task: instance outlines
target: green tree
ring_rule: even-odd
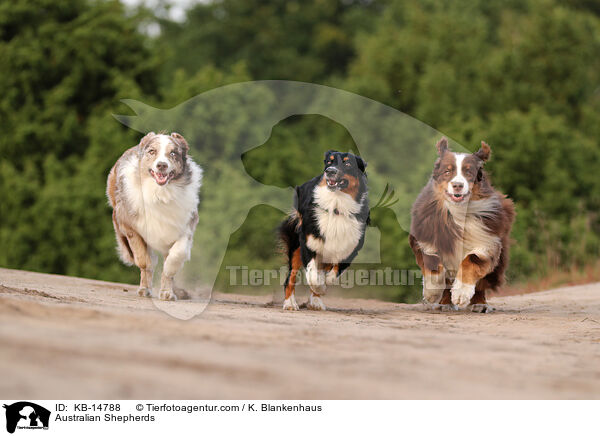
[[[373,19],[384,2],[324,0],[296,1],[276,0],[267,2],[259,0],[224,0],[197,4],[188,12],[185,23],[176,23],[166,20],[161,21],[162,33],[159,40],[162,52],[166,54],[170,61],[165,63],[165,70],[172,72],[180,67],[193,74],[208,63],[227,70],[240,61],[245,62],[252,79],[288,79],[306,81],[323,81],[334,75],[344,74],[348,63],[354,55],[354,37],[362,30],[369,29]]]
[[[155,91],[157,68],[144,36],[138,32],[136,19],[127,16],[120,2],[92,2],[84,0],[63,1],[37,0],[5,2],[0,5],[0,86],[0,149],[3,157],[0,166],[0,195],[3,199],[0,226],[0,245],[11,248],[0,253],[0,262],[3,266],[110,279],[123,279],[134,275],[115,261],[110,213],[104,194],[105,181],[109,169],[123,150],[135,143],[136,134],[118,125],[111,116],[122,96],[137,97]]]
[[[597,89],[600,79],[600,20],[581,7],[573,8],[554,1],[500,2],[466,1],[436,2],[416,1],[392,1],[376,24],[374,33],[357,42],[357,56],[350,66],[346,87],[384,101],[423,120],[468,146],[475,147],[483,138],[492,145],[493,159],[489,165],[495,185],[516,201],[518,216],[513,234],[515,240],[511,276],[520,279],[595,262],[599,255],[600,209],[598,123],[600,100]]]
[[[597,5],[587,0],[538,0],[490,2],[485,0],[263,1],[224,0],[195,4],[182,24],[154,17],[148,12],[127,11],[117,0],[20,0],[0,3],[0,191],[0,266],[134,282],[137,271],[120,265],[114,252],[114,236],[104,190],[108,170],[124,150],[135,144],[141,135],[118,124],[111,114],[125,112],[119,100],[126,97],[164,108],[173,107],[197,94],[228,83],[264,79],[287,79],[328,83],[378,100],[424,121],[467,146],[475,148],[482,138],[491,144],[494,156],[488,166],[496,186],[514,199],[517,205],[511,276],[518,281],[596,262],[600,253],[600,145],[600,93],[600,17]],[[230,159],[241,159],[248,174],[266,185],[287,186],[299,184],[316,173],[324,149],[354,149],[354,144],[343,127],[319,116],[295,116],[279,124],[262,148],[237,156],[239,140],[256,135],[252,120],[261,113],[240,114],[235,105],[247,97],[240,95],[178,118],[176,126],[202,143],[195,156],[205,168],[209,189],[201,191],[202,202],[215,206],[249,195],[241,190],[231,193],[227,183],[241,176]],[[231,238],[219,281],[225,285],[227,263],[273,269],[282,263],[272,231],[282,214],[272,207],[257,206]],[[373,222],[382,232],[382,265],[408,269],[416,267],[404,233],[388,208],[373,212]],[[407,185],[396,188],[396,194],[405,204],[421,186],[432,161],[399,156],[385,163],[406,175]],[[359,290],[366,296],[409,301],[418,295],[418,286]],[[139,29],[155,19],[162,32],[154,38]],[[213,222],[201,223],[217,232],[225,216],[215,216]],[[413,131],[404,131],[402,140],[419,142]],[[296,165],[309,154],[314,165]],[[230,161],[214,159],[224,154]]]

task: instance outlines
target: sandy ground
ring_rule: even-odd
[[[252,297],[217,293],[204,312],[185,322],[158,309],[151,300],[138,297],[133,286],[67,277],[0,269],[0,396],[4,398],[53,399],[161,398],[182,399],[204,398],[289,399],[413,398],[434,399],[461,398],[600,398],[600,283],[490,300],[498,310],[490,314],[426,312],[421,306],[326,297],[325,303],[334,310],[322,313],[304,310],[290,314],[269,303],[272,297]],[[193,309],[203,308],[200,302],[180,301],[167,304]]]

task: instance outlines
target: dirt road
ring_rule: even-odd
[[[600,398],[600,284],[572,287],[532,294],[491,299],[497,311],[490,314],[426,312],[421,306],[326,297],[325,303],[335,311],[290,313],[268,304],[272,298],[217,294],[202,314],[184,322],[156,308],[151,300],[138,297],[133,286],[74,278],[0,269],[0,397],[34,399],[166,398],[329,399],[371,398]],[[178,300],[179,307],[193,308],[201,303]]]

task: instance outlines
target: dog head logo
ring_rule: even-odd
[[[50,416],[51,412],[43,407],[31,402],[22,401],[8,405],[4,405],[6,416],[6,429],[10,434],[14,433],[16,429],[48,429]]]
[[[136,115],[115,115],[116,120],[143,134],[153,131],[181,132],[189,145],[189,152],[204,170],[198,226],[194,235],[191,258],[180,276],[187,288],[203,296],[196,300],[209,301],[233,233],[239,230],[256,206],[266,206],[284,213],[290,209],[294,196],[294,185],[299,185],[322,170],[323,149],[313,155],[303,150],[278,155],[283,145],[294,142],[269,141],[280,124],[304,115],[319,116],[342,127],[352,141],[343,150],[352,151],[353,159],[346,152],[334,157],[336,171],[330,168],[330,189],[350,189],[351,182],[365,173],[364,163],[369,162],[368,190],[376,211],[389,225],[409,231],[411,205],[430,176],[430,164],[434,159],[435,152],[430,145],[441,133],[404,113],[376,101],[339,89],[307,83],[287,81],[258,81],[232,84],[210,90],[168,109],[159,109],[135,100],[122,100]],[[358,264],[380,264],[383,256],[393,258],[397,250],[397,244],[381,244],[382,235],[377,226],[367,228],[364,245],[354,262]],[[157,306],[173,316],[188,319],[202,311],[205,306],[193,306],[173,305],[153,300]],[[269,149],[278,160],[272,160],[268,170],[255,171],[259,167],[248,165],[256,154],[265,155]],[[327,137],[326,149],[340,150],[339,137]],[[227,197],[214,194],[223,191],[223,185],[229,188]],[[313,165],[315,172],[307,173],[303,168]],[[452,144],[455,150],[464,151],[458,144]],[[156,180],[160,185],[165,178],[160,175]],[[272,174],[285,174],[275,180]]]

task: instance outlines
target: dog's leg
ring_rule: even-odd
[[[485,284],[485,280],[479,280],[476,287],[475,292],[467,308],[473,312],[480,313],[488,313],[494,311],[494,308],[487,304]]]
[[[441,302],[446,285],[445,270],[438,255],[431,255],[420,252],[420,256],[417,256],[417,260],[422,271],[423,277],[423,301],[425,305],[436,309],[440,307]]]
[[[440,257],[435,254],[425,254],[415,236],[409,235],[409,243],[415,255],[416,261],[422,272],[423,278],[423,303],[433,308],[438,308],[444,291],[446,287],[445,271],[442,263]]]
[[[333,264],[326,277],[326,285],[334,284],[338,284],[339,278],[343,273],[351,264],[364,244],[365,234],[363,233],[359,242],[351,254],[337,264]]]
[[[165,258],[161,279],[161,287],[159,293],[159,298],[162,300],[178,300],[173,290],[174,277],[182,267],[185,261],[189,259],[191,252],[192,240],[189,235],[185,235],[173,244]]]
[[[460,267],[451,290],[452,296],[452,303],[463,307],[469,304],[475,293],[476,283],[488,273],[491,267],[491,261],[487,258],[473,254],[469,254],[461,263]]]
[[[351,264],[364,244],[365,234],[364,236],[364,232],[359,242],[351,254],[337,264],[331,264],[330,268],[326,276],[326,285],[334,285],[338,284],[339,278],[342,274]]]
[[[320,269],[320,262],[316,253],[307,246],[303,235],[300,235],[301,245],[301,254],[302,262],[305,268],[307,284],[309,285],[311,292],[309,295],[309,300],[307,303],[307,308],[311,310],[326,310],[321,297],[326,292],[325,275],[324,271]]]
[[[441,304],[441,302],[446,285],[445,274],[445,270],[439,259],[439,257],[435,256],[424,255],[425,264],[422,270],[423,276],[423,298],[425,303],[434,305]]]
[[[309,299],[307,303],[307,308],[310,310],[321,311],[325,311],[326,307],[323,302],[322,298],[321,298],[323,294],[318,294],[314,293],[311,289],[311,293],[309,295]]]
[[[117,211],[113,209],[112,219],[115,232],[116,239],[119,256],[123,263],[127,265],[131,265],[135,264],[134,257],[133,253],[130,246],[126,234],[122,230],[119,224],[117,217]]]
[[[146,279],[148,294],[150,297],[152,294],[153,283],[154,271],[157,264],[158,258],[155,252],[151,248],[147,247],[149,262],[146,269]]]
[[[325,279],[325,282],[327,286],[331,285],[335,285],[338,284],[339,270],[339,265],[337,264],[329,264],[327,267],[327,271]]]
[[[289,270],[285,285],[285,299],[283,305],[283,310],[291,310],[296,311],[300,309],[296,301],[295,296],[295,290],[296,278],[298,271],[302,265],[300,250],[298,247],[294,252],[290,261],[290,270]]]
[[[152,296],[152,260],[148,251],[148,248],[146,243],[140,235],[132,229],[126,228],[125,232],[129,246],[132,252],[135,264],[140,270],[140,285],[138,291],[138,295],[146,297]]]
[[[311,310],[327,310],[321,298],[326,292],[325,276],[324,271],[319,268],[319,263],[316,257],[310,260],[310,261],[306,267],[306,274],[307,282],[311,290],[309,296],[309,300],[306,307]]]
[[[451,296],[451,288],[447,288],[443,291],[441,299],[438,304],[434,306],[434,308],[443,312],[457,311],[457,307],[453,304],[452,305]]]

